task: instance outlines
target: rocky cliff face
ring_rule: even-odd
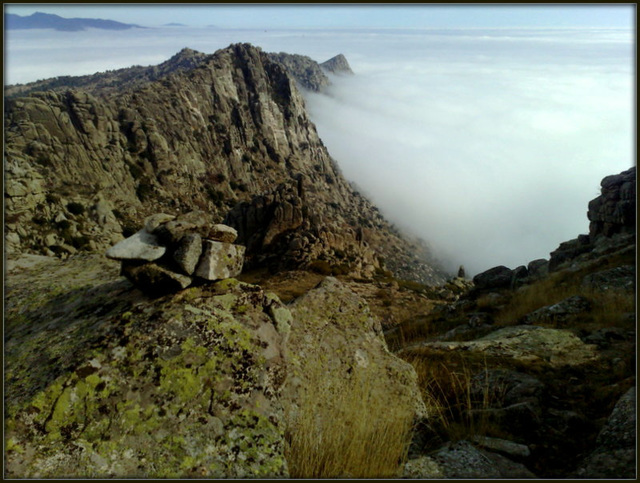
[[[98,76],[66,79],[7,89],[8,95],[22,93],[24,97],[10,97],[5,104],[6,195],[7,253],[34,252],[66,255],[81,250],[102,250],[124,236],[154,211],[177,214],[199,209],[210,213],[214,222],[220,222],[237,203],[247,203],[255,207],[236,208],[228,220],[235,220],[239,229],[257,226],[261,231],[246,235],[260,240],[255,247],[279,246],[274,254],[288,262],[324,262],[364,276],[379,267],[381,256],[397,275],[428,283],[443,281],[442,274],[417,256],[417,246],[393,230],[376,209],[347,183],[329,155],[307,115],[303,99],[287,69],[256,47],[238,43],[209,56],[185,50],[158,67],[125,69]],[[315,246],[314,259],[299,256],[300,243]],[[257,220],[251,219],[265,205]],[[55,90],[32,91],[42,87]]]

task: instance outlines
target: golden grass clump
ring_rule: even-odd
[[[454,360],[446,356],[439,357],[432,353],[416,350],[401,354],[403,359],[412,364],[418,376],[418,383],[425,403],[430,414],[430,424],[441,435],[443,440],[457,441],[470,439],[474,436],[493,436],[500,437],[505,435],[489,419],[486,414],[481,411],[492,407],[500,407],[505,388],[490,386],[486,361],[467,362],[460,356]],[[483,373],[487,376],[480,393],[473,389],[472,379],[474,375]]]
[[[286,456],[291,478],[389,478],[398,477],[406,461],[413,430],[413,412],[410,408],[388,405],[389,399],[382,394],[383,389],[376,384],[374,371],[355,369],[350,376],[338,374],[338,371],[318,371],[299,393],[295,405],[288,408],[288,420]]]

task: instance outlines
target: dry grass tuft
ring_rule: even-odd
[[[487,374],[487,361],[470,362],[459,356],[454,360],[446,356],[439,357],[432,353],[412,351],[402,355],[403,359],[412,364],[418,376],[418,382],[424,401],[431,414],[431,424],[443,440],[457,441],[471,438],[478,435],[491,436],[504,436],[482,411],[473,413],[474,410],[481,410],[500,406],[504,391],[499,387],[490,387],[488,379],[484,383],[480,394],[473,390],[472,378],[477,374]]]
[[[321,369],[299,395],[296,406],[287,408],[290,423],[287,433],[286,455],[291,478],[389,478],[398,477],[406,459],[413,430],[413,412],[406,408],[391,407],[387,404],[388,398],[381,397],[380,390],[372,379],[376,374],[372,371],[355,371],[350,378],[334,373],[328,374]]]

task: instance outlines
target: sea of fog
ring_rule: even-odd
[[[60,75],[79,75],[136,65],[160,64],[185,46],[208,54],[236,42],[250,42],[266,51],[305,54],[320,62],[342,52],[357,75],[336,77],[326,94],[307,94],[308,109],[323,141],[344,172],[395,224],[426,240],[447,268],[454,272],[461,263],[469,276],[500,264],[515,268],[537,258],[546,258],[561,242],[588,232],[587,203],[599,194],[600,179],[635,166],[635,67],[634,34],[631,30],[600,29],[400,30],[238,30],[194,28],[163,28],[110,31],[59,32],[42,30],[5,32],[5,84],[22,83]]]

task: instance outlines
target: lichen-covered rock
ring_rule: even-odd
[[[208,240],[203,240],[203,251],[198,265],[195,270],[194,275],[207,280],[215,280],[234,277],[240,274],[243,265],[245,248],[240,245],[236,245]]]
[[[410,351],[418,347],[423,349],[448,352],[453,351],[468,351],[495,357],[502,357],[525,362],[544,361],[552,366],[573,365],[578,365],[598,359],[598,353],[595,345],[587,344],[569,330],[545,328],[538,326],[519,325],[500,329],[478,339],[471,341],[429,342],[407,347],[402,351]]]
[[[635,265],[624,265],[621,266],[587,275],[583,278],[582,285],[604,292],[611,290],[621,289],[626,291],[635,292]]]
[[[381,406],[389,408],[387,417],[392,418],[396,415],[409,414],[418,419],[428,415],[417,384],[417,378],[413,367],[388,351],[379,320],[372,315],[366,302],[335,278],[327,277],[320,285],[295,301],[291,306],[293,320],[287,348],[291,356],[289,367],[291,374],[288,383],[289,396],[295,405],[296,394],[320,372],[326,379],[315,380],[315,384],[339,387],[341,382],[362,377],[370,386],[370,391],[378,399]]]
[[[566,321],[569,317],[584,313],[589,312],[591,308],[591,302],[583,296],[576,295],[567,298],[557,303],[548,306],[542,307],[524,316],[520,322],[524,324],[533,324],[548,323],[552,322],[559,323]]]
[[[162,257],[166,251],[166,247],[161,245],[157,237],[143,229],[131,236],[125,239],[110,248],[106,251],[106,257],[116,260],[140,260],[153,261]]]
[[[8,370],[5,388],[5,476],[12,478],[96,478],[113,477],[156,478],[216,477],[220,478],[287,477],[288,471],[284,455],[283,409],[279,397],[286,374],[283,349],[288,329],[286,310],[274,295],[267,295],[259,288],[229,279],[160,299],[132,298],[129,282],[118,282],[115,269],[106,280],[81,286],[73,292],[35,292],[28,311],[24,311],[28,287],[13,286],[20,299],[10,298],[13,310],[9,312],[9,349],[5,355]],[[73,258],[65,265],[50,267],[49,274],[61,280],[69,276],[77,261]],[[113,296],[114,286],[125,303],[105,304]],[[52,317],[50,307],[53,302],[62,312],[57,323]],[[57,352],[59,356],[37,364],[40,356]],[[99,302],[104,311],[97,317],[94,304]],[[87,269],[91,259],[83,259],[80,265]],[[30,372],[43,373],[35,379],[27,377]],[[47,326],[60,333],[47,336]],[[279,312],[278,322],[267,314]]]

